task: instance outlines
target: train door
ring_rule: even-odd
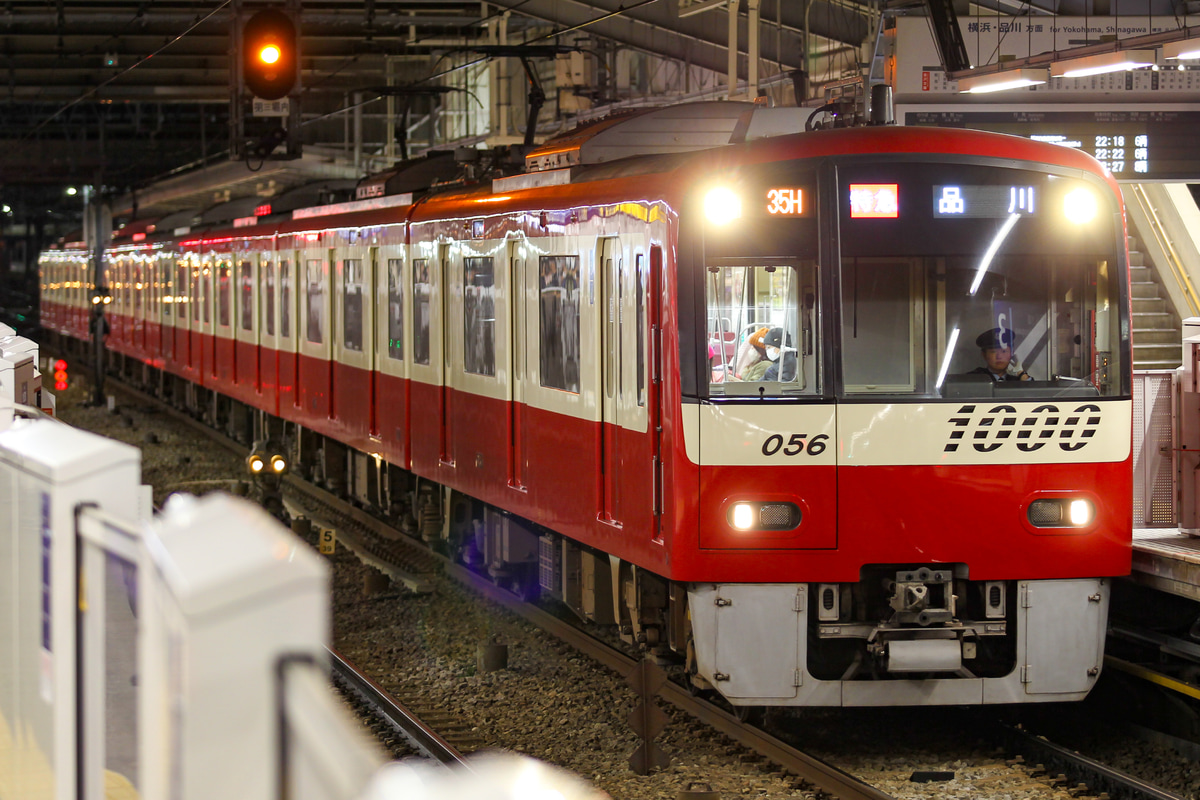
[[[302,397],[299,386],[299,308],[300,298],[298,274],[300,259],[299,251],[279,251],[278,267],[280,284],[279,289],[279,353],[278,360],[281,412],[286,403],[290,402],[293,412],[302,406]]]
[[[620,466],[620,431],[625,415],[624,346],[623,305],[624,297],[622,276],[624,259],[620,240],[607,237],[599,242],[599,262],[598,267],[603,301],[601,319],[601,393],[600,460],[601,491],[600,519],[618,525],[623,517]]]
[[[257,300],[261,276],[257,274],[258,253],[252,251],[239,253],[236,259],[236,277],[235,352],[236,382],[239,386],[239,396],[245,400],[261,393],[259,355],[260,328],[256,319]]]
[[[133,302],[130,314],[132,327],[131,328],[130,345],[132,353],[140,358],[144,355],[145,349],[144,297],[145,289],[143,278],[143,265],[140,259],[130,256],[130,279]]]
[[[379,371],[381,365],[379,332],[382,325],[378,307],[372,302],[378,295],[376,287],[382,286],[381,282],[379,247],[370,247],[367,265],[366,296],[363,302],[364,308],[369,315],[368,330],[364,338],[369,344],[369,359],[367,365],[369,385],[368,434],[372,439],[378,440],[380,436],[377,387]]]
[[[440,351],[437,355],[436,367],[439,378],[440,432],[439,455],[441,463],[454,467],[452,443],[451,407],[452,403],[451,390],[449,383],[452,373],[448,364],[450,353],[455,351],[450,342],[451,330],[451,307],[453,270],[450,261],[450,247],[446,244],[439,244],[437,268],[438,272],[437,289],[441,294],[437,305],[440,311],[440,317],[436,325],[440,342]]]
[[[259,254],[261,289],[259,297],[259,354],[258,365],[260,380],[260,390],[264,396],[264,408],[277,417],[279,413],[279,361],[280,343],[278,322],[279,294],[278,267],[274,252],[269,251]]]
[[[662,247],[651,246],[648,257],[639,253],[636,259],[636,300],[637,328],[636,341],[637,354],[636,375],[638,403],[645,408],[651,451],[651,487],[652,539],[661,540],[664,503],[662,436],[662,371],[661,362],[662,346]]]
[[[509,463],[508,468],[508,486],[521,491],[527,490],[524,482],[526,450],[524,439],[524,423],[525,383],[527,375],[527,357],[530,345],[527,328],[528,281],[524,245],[519,241],[510,241],[508,246],[509,260],[508,293],[510,311],[509,337],[506,360],[509,379],[507,383],[507,397],[509,413],[508,440]]]
[[[175,294],[174,290],[175,268],[174,259],[165,253],[159,256],[157,263],[159,309],[158,316],[159,329],[157,354],[159,358],[160,365],[164,367],[174,359],[174,348],[173,329],[175,318]]]
[[[325,428],[331,413],[331,382],[332,332],[331,261],[333,251],[312,249],[298,254],[304,265],[300,271],[301,289],[304,299],[301,304],[302,316],[298,333],[299,364],[297,386],[301,395],[302,413],[309,424]]]
[[[198,281],[200,296],[200,323],[197,337],[200,375],[204,385],[212,385],[211,375],[214,363],[214,343],[213,338],[215,334],[214,293],[213,285],[215,277],[215,270],[211,258],[201,258]]]

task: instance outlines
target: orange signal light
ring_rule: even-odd
[[[258,57],[260,61],[266,64],[274,64],[278,62],[281,56],[281,51],[278,45],[273,44],[269,44],[260,48],[258,52]]]

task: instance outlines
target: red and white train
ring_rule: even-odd
[[[877,126],[802,132],[807,111],[713,102],[642,111],[595,122],[531,150],[520,173],[454,181],[422,190],[275,215],[180,233],[131,223],[106,252],[108,347],[122,371],[233,428],[288,439],[298,460],[328,485],[409,523],[499,579],[552,594],[584,618],[612,625],[660,655],[680,657],[697,686],[716,689],[736,706],[980,704],[1071,700],[1084,697],[1100,672],[1111,578],[1128,573],[1131,555],[1131,343],[1123,206],[1114,180],[1090,157],[1065,147],[973,131]],[[44,327],[66,339],[87,340],[93,291],[87,249],[69,245],[42,255]],[[996,328],[1025,373],[1020,380],[993,380],[979,347]],[[371,184],[391,188],[432,164],[429,159]]]

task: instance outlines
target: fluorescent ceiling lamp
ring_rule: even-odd
[[[1180,41],[1168,42],[1162,46],[1162,57],[1165,59],[1200,59],[1200,39],[1185,39]]]
[[[960,93],[988,93],[1042,84],[1046,83],[1048,79],[1046,69],[1022,68],[993,73],[966,77],[959,80],[957,85]]]
[[[1052,63],[1050,70],[1053,77],[1081,77],[1153,66],[1156,62],[1156,54],[1154,50],[1122,50],[1103,53]]]

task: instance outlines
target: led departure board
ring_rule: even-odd
[[[1133,182],[1159,180],[1200,180],[1200,149],[1196,142],[1196,131],[1200,130],[1200,111],[1154,109],[1132,110],[1043,111],[1025,106],[1023,110],[953,111],[932,110],[906,111],[903,115],[904,125],[966,128],[1011,134],[1080,149],[1104,163],[1118,181]]]

